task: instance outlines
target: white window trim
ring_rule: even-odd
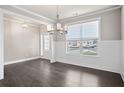
[[[100,57],[101,53],[100,55],[100,48],[101,34],[101,17],[96,17],[98,18],[93,18],[79,21],[66,24],[68,26],[78,24],[86,23],[87,22],[98,21],[99,22],[98,26],[99,30],[98,35],[99,33],[98,40],[98,44],[97,51],[97,55],[84,55],[79,53],[78,55],[80,56],[89,57]],[[77,56],[77,54],[73,53],[69,53],[67,50],[67,40],[65,41],[66,45],[65,48],[66,46],[65,50],[67,55],[73,55]]]

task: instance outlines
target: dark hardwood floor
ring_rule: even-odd
[[[1,80],[0,81],[0,86],[3,87],[98,87],[96,86],[103,87],[119,87],[124,86],[123,82],[120,75],[119,74],[110,72],[93,69],[84,67],[76,66],[68,64],[58,62],[50,64],[51,63],[47,60],[41,59],[36,59],[38,60],[27,61],[29,62],[17,63],[5,66],[5,79]]]

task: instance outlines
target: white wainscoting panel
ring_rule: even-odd
[[[99,55],[97,57],[93,56],[88,56],[78,55],[70,54],[66,54],[66,50],[65,47],[66,49],[65,45],[66,46],[64,41],[59,41],[61,42],[57,41],[56,44],[56,60],[60,62],[71,64],[87,67],[103,70],[119,73],[120,73],[121,67],[121,40],[113,40],[111,41],[100,41],[99,46]]]

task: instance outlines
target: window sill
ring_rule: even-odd
[[[86,55],[73,53],[66,53],[66,55],[78,56],[85,57],[100,57],[100,55]]]

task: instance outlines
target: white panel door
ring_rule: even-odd
[[[1,8],[0,11],[0,79],[3,79],[4,76],[3,72],[4,74],[3,66],[4,68],[3,61],[4,60],[3,51],[4,50],[3,47],[4,44],[3,39],[4,37],[3,34],[4,36],[3,31],[3,14]]]

